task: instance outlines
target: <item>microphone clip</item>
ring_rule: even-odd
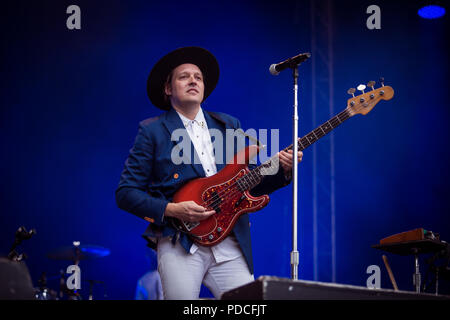
[[[28,256],[24,253],[19,254],[16,250],[17,247],[21,244],[23,240],[27,240],[32,238],[31,237],[35,234],[36,234],[36,230],[34,229],[27,231],[25,227],[21,226],[22,227],[19,227],[15,234],[15,240],[12,246],[8,255],[8,259],[12,261],[16,261],[19,262],[25,260]]]

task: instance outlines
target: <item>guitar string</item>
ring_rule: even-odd
[[[215,206],[222,201],[221,197],[231,197],[249,190],[252,188],[242,191],[234,189],[238,182],[237,180],[235,183],[229,186],[217,194],[202,203],[201,206],[207,205],[207,202],[214,201],[207,206],[211,207]],[[298,139],[301,141],[303,138],[307,138],[312,132],[317,138],[315,131],[320,128],[326,123],[330,123],[333,129],[319,137],[317,139],[314,143],[330,132],[345,121],[349,119],[351,116],[348,111],[348,109],[346,109],[341,112],[332,118],[303,137]],[[252,174],[253,171],[259,168],[264,165],[262,165],[252,170],[239,179],[240,180],[245,177]],[[338,118],[341,114],[345,114],[346,118],[342,120]],[[335,125],[329,121],[337,120],[340,122]],[[293,146],[291,145],[282,150],[290,149]],[[251,176],[255,179],[259,179],[261,177],[255,177]],[[225,194],[231,190],[232,194]],[[307,140],[309,144],[308,147],[312,144]],[[255,186],[259,184],[262,181],[259,181]]]
[[[301,144],[302,144],[303,150],[313,144],[307,139],[309,135],[313,134],[317,139],[312,143],[314,143],[333,130],[345,121],[352,117],[348,108],[346,108],[335,116],[306,135],[299,139]],[[243,176],[233,184],[221,191],[221,193],[216,194],[212,197],[202,203],[201,206],[205,206],[208,202],[213,201],[213,202],[207,206],[213,207],[222,201],[221,198],[225,196],[230,197],[243,192],[250,190],[251,188],[243,191],[237,190],[236,191],[235,187],[240,180],[245,177],[249,175],[253,174],[253,171],[263,166],[263,164]],[[332,130],[326,133],[321,127],[328,122],[332,126]],[[325,132],[322,136],[318,137],[315,131],[320,129]],[[310,144],[305,147],[303,147],[302,139],[305,139]],[[360,104],[356,107],[353,108],[358,111],[365,107]],[[334,125],[331,121],[337,120],[340,122]],[[285,150],[292,148],[292,143],[291,145],[282,150]],[[342,115],[346,116],[342,121],[339,117]],[[230,194],[225,194],[230,191],[234,192]],[[262,181],[259,181],[255,186],[259,184]],[[258,175],[255,179],[259,179]]]
[[[345,109],[329,120],[306,135],[299,139],[300,141],[305,138],[309,144],[306,148],[303,148],[303,150],[312,145],[307,138],[310,134],[314,134],[317,139],[313,142],[317,141],[330,132],[345,121],[349,119],[351,116],[349,113],[348,109]],[[235,187],[241,179],[249,175],[253,175],[253,171],[263,166],[263,164],[252,170],[239,179],[234,183],[212,197],[208,199],[199,205],[203,206],[205,205],[210,207],[214,207],[222,201],[222,197],[227,197],[229,198],[249,190],[252,188],[242,191],[235,188]],[[328,132],[317,138],[315,131],[327,123],[331,123],[330,124],[333,128]],[[329,121],[335,120],[340,121],[335,125]],[[339,117],[340,115],[344,115],[345,119],[341,120]],[[290,149],[292,147],[292,143],[291,145],[282,150]],[[260,176],[252,177],[254,179],[260,179]],[[262,181],[259,181],[255,186],[259,184]],[[231,191],[233,193],[226,194],[226,193]],[[210,204],[206,204],[211,201],[214,201]],[[272,156],[269,160],[273,158]]]
[[[250,185],[254,183],[251,180],[252,178],[258,181],[255,186],[261,182],[262,178],[256,172],[256,178],[253,174],[254,170],[259,169],[262,165],[254,169],[249,172],[239,179],[233,184],[221,191],[221,193],[216,194],[212,197],[202,203],[201,206],[206,205],[210,207],[214,207],[222,201],[221,197],[226,197],[230,198],[246,191],[251,190],[254,186],[246,190],[242,191],[235,188],[239,181],[246,177],[250,175]],[[350,116],[345,119],[341,121],[335,125],[332,125],[334,130],[338,126],[344,121],[350,118]],[[302,137],[304,138],[313,133],[316,129]],[[318,140],[327,134],[327,132],[315,140]],[[282,150],[290,149],[290,146]],[[214,201],[208,205],[206,204],[211,201]],[[308,147],[312,144],[310,143],[307,147]],[[230,192],[229,195],[225,193]],[[328,133],[332,131],[331,129]],[[303,138],[298,138],[300,140]]]

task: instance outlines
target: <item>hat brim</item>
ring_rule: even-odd
[[[170,101],[166,101],[164,91],[164,85],[171,71],[180,65],[187,63],[193,64],[199,67],[203,75],[205,89],[204,90],[204,100],[209,96],[216,87],[219,77],[219,65],[214,55],[204,48],[198,47],[183,47],[173,51],[161,58],[154,66],[149,75],[147,82],[147,90],[148,96],[153,105],[163,110],[168,110],[171,108]]]

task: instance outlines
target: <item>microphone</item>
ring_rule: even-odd
[[[272,64],[269,69],[270,73],[273,75],[277,75],[282,71],[287,68],[292,68],[297,66],[301,63],[307,60],[312,55],[309,53],[303,53],[296,56],[290,58],[282,62],[276,64]]]

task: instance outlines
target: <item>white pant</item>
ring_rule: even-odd
[[[247,264],[243,255],[232,260],[216,263],[214,257],[210,248],[201,246],[194,254],[187,253],[185,249],[177,241],[174,246],[168,238],[159,239],[157,251],[158,255],[158,270],[160,274],[163,288],[164,298],[170,300],[191,300],[198,299],[201,286],[202,283],[209,288],[217,300],[225,292],[253,281],[254,277],[249,271]]]

